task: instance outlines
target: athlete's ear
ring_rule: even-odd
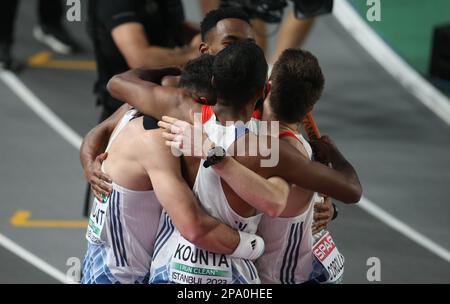
[[[202,41],[199,47],[199,50],[201,54],[205,54],[209,52],[209,45],[207,43],[203,42]]]

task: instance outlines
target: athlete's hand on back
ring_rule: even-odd
[[[197,118],[193,118],[194,122],[194,125],[182,120],[167,116],[163,116],[161,121],[158,122],[158,126],[166,130],[161,134],[166,140],[166,145],[181,152],[186,156],[192,156],[200,158],[204,158],[212,144],[203,129],[201,122]]]
[[[327,228],[329,224],[332,220],[334,213],[334,209],[332,203],[332,199],[328,197],[326,197],[324,203],[318,203],[314,205],[314,221],[312,226],[313,232],[312,230],[313,234],[315,234]]]
[[[91,190],[94,195],[98,200],[103,201],[103,198],[109,196],[112,191],[112,188],[110,184],[112,182],[110,178],[107,174],[103,173],[101,169],[102,163],[107,157],[107,152],[101,154],[96,157],[94,162],[89,166],[85,173],[87,179],[91,186]]]

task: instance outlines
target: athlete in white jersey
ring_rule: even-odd
[[[108,148],[109,156],[105,163],[105,171],[114,179],[112,195],[104,202],[96,202],[91,218],[87,236],[90,241],[82,283],[145,283],[148,276],[140,276],[141,271],[148,272],[154,247],[158,250],[159,240],[155,239],[160,214],[159,201],[174,221],[166,219],[165,227],[172,232],[175,228],[188,240],[200,248],[240,258],[257,258],[262,254],[264,246],[261,238],[249,233],[234,230],[208,215],[201,209],[181,173],[180,160],[172,155],[162,139],[160,130],[146,130],[142,127],[146,117],[139,117],[125,124],[119,123],[117,130],[113,133],[110,148]],[[136,198],[137,193],[141,194],[139,203],[130,198]],[[153,200],[149,202],[144,194],[149,194]],[[149,203],[156,208],[146,208]],[[155,191],[140,191],[153,189]],[[127,114],[123,121],[127,119]]]
[[[317,193],[294,185],[291,189],[287,205],[278,218],[271,217],[264,215],[258,231],[265,240],[266,248],[264,255],[257,262],[257,267],[263,283],[298,283],[324,281],[337,278],[342,270],[339,264],[342,260],[330,236],[325,237],[313,247],[312,225],[314,203],[323,200]],[[306,158],[310,161],[312,157],[312,149],[308,142],[299,134],[295,134],[292,130],[298,130],[303,117],[308,113],[319,98],[323,87],[323,77],[316,59],[311,53],[299,50],[288,50],[281,56],[274,69],[274,73],[271,78],[273,82],[273,90],[268,102],[264,106],[264,121],[279,121],[281,129],[287,131],[280,133],[281,140],[294,147],[299,158]],[[165,136],[171,140],[174,146],[179,145],[183,146],[191,141],[185,134],[189,134],[189,126],[173,118],[165,117],[165,129],[175,134],[173,137]],[[243,187],[253,192],[250,179],[242,181]],[[234,166],[234,170],[241,171],[244,167]],[[327,268],[324,275],[324,266],[331,261]],[[252,124],[258,129],[257,125],[253,119]],[[184,130],[180,133],[176,128]],[[326,274],[331,270],[332,275]],[[261,195],[260,200],[265,200]],[[259,209],[263,209],[260,203]],[[317,258],[312,254],[317,254]],[[330,181],[329,185],[334,184]]]
[[[313,193],[311,198],[307,204],[306,210],[296,216],[290,217],[282,216],[275,218],[264,215],[258,229],[258,234],[262,236],[266,243],[265,253],[255,262],[260,275],[262,283],[269,284],[294,284],[308,281],[312,279],[313,265],[314,257],[312,251],[313,240],[312,229],[314,202],[320,199],[317,193]],[[303,145],[310,160],[312,157],[312,150],[309,144],[301,134],[296,134],[287,131],[280,134],[280,139],[287,137],[295,138]],[[296,199],[296,189],[292,189],[288,200],[288,204]],[[295,185],[291,187],[297,188]]]
[[[170,221],[164,213],[160,224],[160,231],[152,263],[150,283],[169,283],[167,282],[198,284],[249,284],[260,283],[256,268],[251,260],[231,258],[228,256],[211,253],[198,248],[184,239],[174,227],[167,228]],[[258,214],[248,217],[244,217],[236,213],[231,207],[224,193],[221,182],[221,177],[211,168],[204,168],[202,159],[198,170],[193,190],[207,213],[235,229],[252,234],[256,232],[262,214]],[[240,128],[233,125],[229,126],[223,126],[217,123],[212,106],[202,106],[202,123],[207,134],[214,143],[226,149],[242,135],[246,134],[247,127]]]
[[[349,203],[354,203],[358,201],[361,195],[361,189],[356,172],[334,146],[326,145],[325,151],[335,169],[331,169],[321,164],[314,162],[302,155],[288,143],[280,140],[279,162],[273,166],[260,166],[260,161],[268,159],[258,155],[254,158],[246,157],[235,157],[238,161],[264,178],[279,176],[292,183],[313,192],[319,192]],[[227,47],[216,56],[213,67],[213,82],[218,98],[214,110],[223,125],[225,121],[250,120],[256,101],[264,95],[265,89],[266,72],[263,68],[265,61],[257,46],[250,44],[241,44]],[[199,112],[200,106],[197,98],[184,89],[166,88],[153,84],[149,84],[134,71],[129,71],[112,80],[109,85],[110,92],[113,96],[134,106],[144,113],[160,119],[165,115],[169,115],[185,121],[193,121],[190,112]],[[261,204],[257,205],[246,199],[241,205],[241,193],[238,199],[235,195],[232,200],[228,199],[228,203],[239,210],[238,214],[248,217],[255,215],[254,211],[257,209],[274,216],[280,215],[286,207],[286,203],[280,203],[277,207],[265,205],[266,199],[261,196]],[[180,270],[198,273],[202,269],[186,264],[181,265],[179,260],[173,266],[153,263],[156,270],[152,272],[152,278],[164,280],[172,277],[169,271]],[[187,260],[193,251],[191,247],[184,244],[168,246],[172,256],[179,255],[183,249]],[[228,168],[226,165],[214,166],[215,171]],[[222,187],[227,194],[227,198],[232,194],[222,182]],[[228,185],[232,184],[225,178],[221,177]],[[223,269],[214,269],[223,274]],[[249,134],[244,140],[253,138]],[[254,191],[256,196],[259,191]],[[166,268],[172,266],[172,270]],[[191,282],[197,282],[191,278]],[[198,260],[193,256],[194,261]]]
[[[111,209],[110,203],[116,206],[117,189],[153,189],[161,204],[174,221],[172,222],[164,212],[164,223],[157,240],[153,239],[157,230],[153,226],[151,231],[140,230],[139,234],[148,233],[153,236],[146,257],[147,272],[150,264],[149,258],[154,247],[157,251],[169,233],[176,228],[188,240],[200,248],[211,251],[229,255],[233,257],[254,259],[261,255],[264,247],[262,239],[252,234],[234,230],[209,216],[199,207],[193,193],[189,188],[185,180],[181,174],[180,161],[170,154],[158,130],[145,131],[143,125],[148,117],[141,117],[127,123],[131,115],[127,114],[117,125],[107,149],[111,154],[106,161],[105,168],[115,181],[110,199],[105,203],[97,203],[95,206],[88,235],[90,241],[99,245],[105,217],[101,216],[110,213],[112,217],[116,209]],[[136,272],[123,262],[118,266],[126,278],[122,278],[115,280],[101,280],[96,278],[110,276],[109,267],[105,267],[107,261],[99,259],[94,263],[86,264],[85,274],[90,274],[94,265],[94,279],[90,279],[87,275],[83,278],[83,282],[89,283],[102,282],[118,282],[129,283],[133,281],[125,273]],[[206,58],[199,58],[187,66],[182,78],[189,72],[191,66],[194,71],[200,67],[194,65],[202,65]],[[124,232],[124,238],[129,239],[128,233],[135,233],[132,229]],[[125,221],[133,222],[133,218],[124,218]],[[151,218],[152,223],[157,224],[158,220]],[[113,225],[121,226],[116,221],[112,220]],[[107,245],[111,245],[111,240],[106,240]],[[128,204],[128,208],[133,208],[133,204]],[[159,212],[153,214],[159,218]],[[122,201],[126,206],[128,201]],[[150,219],[138,219],[146,221]],[[127,249],[133,250],[133,246]],[[121,255],[118,260],[122,261]]]
[[[158,224],[161,211],[160,205],[153,191],[134,191],[112,182],[112,192],[108,198],[101,202],[95,199],[89,221],[86,237],[88,241],[88,247],[84,262],[82,283],[86,284],[97,283],[144,283],[148,281],[149,268]],[[137,115],[137,110],[130,110],[123,117],[110,139],[106,152],[114,140],[131,119]]]

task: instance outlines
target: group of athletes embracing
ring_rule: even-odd
[[[287,49],[274,65],[269,78],[267,64],[263,51],[254,43],[254,34],[247,16],[241,11],[230,8],[221,8],[209,13],[201,24],[202,43],[199,57],[189,62],[182,70],[171,67],[150,70],[136,69],[115,76],[109,81],[108,89],[112,96],[125,103],[116,113],[88,133],[81,148],[81,160],[85,171],[95,172],[90,179],[95,196],[86,236],[88,243],[81,279],[81,283],[187,283],[191,284],[264,283],[288,284],[340,282],[343,272],[343,259],[328,232],[314,233],[320,219],[314,223],[314,206],[332,198],[349,204],[360,201],[362,189],[355,171],[327,136],[308,142],[301,134],[301,123],[320,98],[324,85],[324,78],[317,60],[310,52],[298,49]]]

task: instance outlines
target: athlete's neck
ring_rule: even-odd
[[[248,103],[245,107],[239,108],[224,105],[218,102],[214,107],[214,112],[219,122],[223,125],[225,125],[227,121],[234,121],[232,122],[240,121],[245,122],[249,121],[252,115],[254,106],[253,107],[253,103]]]
[[[300,132],[301,125],[298,123],[287,123],[280,121],[279,127],[280,129],[280,133],[284,131],[288,131],[292,132],[296,134]]]
[[[263,113],[262,120],[269,122],[275,121],[279,122],[279,128],[280,132],[286,131],[290,131],[295,133],[299,133],[301,131],[301,127],[302,127],[300,123],[289,123],[279,120],[275,113],[274,113],[272,108],[270,104],[270,99],[266,99],[264,103],[264,107]]]

